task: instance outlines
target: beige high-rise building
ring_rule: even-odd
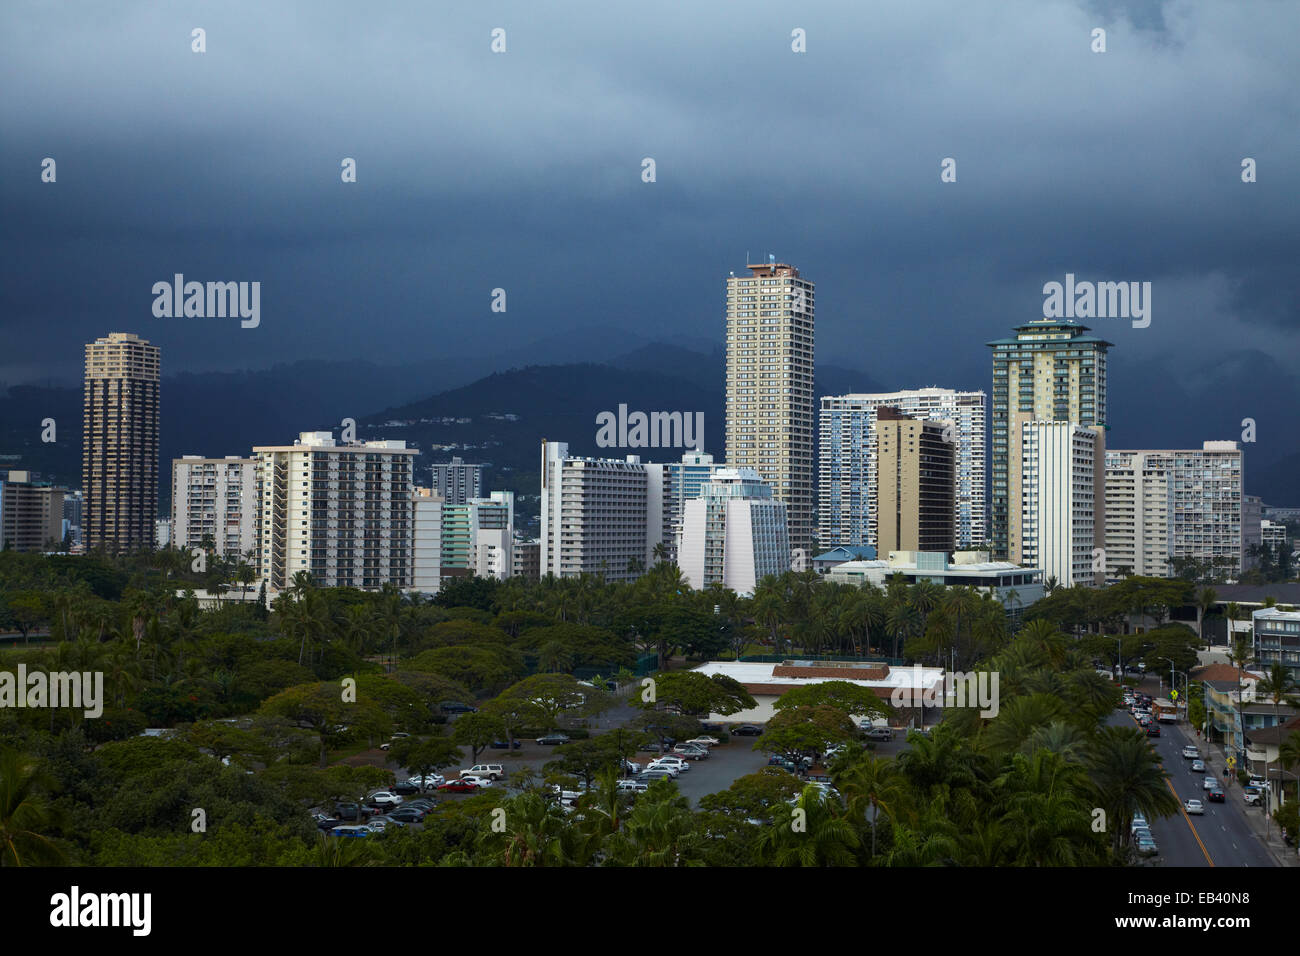
[[[753,468],[772,488],[776,497],[787,504],[790,547],[812,552],[815,526],[814,283],[802,277],[796,267],[770,259],[768,264],[748,264],[750,275],[727,278],[726,331],[727,353],[726,384],[726,462],[730,468]]]
[[[12,470],[7,472],[7,480],[0,477],[0,550],[32,551],[58,550],[63,540],[63,502],[66,489],[54,486],[49,482],[36,480],[34,475],[26,471]]]
[[[85,346],[85,371],[83,401],[83,484],[84,496],[83,539],[87,549],[102,548],[113,552],[153,547],[158,509],[160,349],[132,333],[113,333]]]
[[[944,440],[945,423],[914,419],[889,406],[877,408],[875,421],[877,477],[874,494],[873,509],[877,517],[877,549],[879,554],[903,551],[952,551],[955,546],[954,498],[955,488],[955,442]]]

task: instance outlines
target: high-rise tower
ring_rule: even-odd
[[[158,513],[160,349],[132,333],[113,333],[85,346],[85,371],[83,401],[83,472],[84,500],[83,537],[87,549],[103,548],[113,553],[155,545],[155,519]]]
[[[790,547],[810,552],[814,545],[815,496],[814,431],[814,283],[800,276],[798,268],[772,259],[768,264],[748,264],[750,275],[727,278],[726,331],[727,353],[726,382],[726,463],[730,468],[752,468],[771,485],[776,497],[787,504]]]
[[[1066,320],[1038,319],[1016,328],[1016,336],[986,343],[994,350],[991,447],[990,537],[995,557],[1018,563],[1022,560],[1021,510],[1023,501],[1022,462],[1023,425],[1027,422],[1066,422],[1095,429],[1099,435],[1094,458],[1104,462],[1104,430],[1106,419],[1106,361],[1109,342],[1090,335],[1087,327]],[[1099,486],[1093,499],[1099,512],[1104,508],[1104,490]],[[1104,526],[1102,513],[1096,515],[1097,528]]]

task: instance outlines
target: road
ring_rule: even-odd
[[[1245,866],[1277,866],[1276,861],[1248,826],[1245,814],[1261,812],[1243,804],[1241,786],[1235,782],[1227,788],[1225,803],[1210,803],[1203,784],[1206,773],[1190,772],[1191,760],[1182,757],[1181,750],[1190,743],[1197,746],[1207,763],[1207,773],[1223,781],[1224,768],[1221,760],[1209,761],[1205,742],[1186,730],[1187,724],[1161,724],[1161,737],[1151,739],[1165,767],[1169,786],[1182,804],[1191,797],[1201,800],[1205,808],[1204,816],[1190,816],[1180,810],[1173,816],[1157,819],[1150,826],[1160,851],[1155,860],[1156,865],[1178,867]],[[1126,712],[1116,711],[1108,722],[1118,726],[1136,726],[1134,718]]]

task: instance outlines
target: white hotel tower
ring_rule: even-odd
[[[413,587],[413,534],[412,465],[418,450],[406,448],[404,441],[376,441],[337,445],[330,432],[304,432],[293,445],[254,447],[258,470],[260,550],[259,570],[269,596],[290,586],[296,573],[307,571],[317,586],[377,589],[389,582],[404,590]]]
[[[787,504],[774,498],[772,490],[752,468],[719,469],[702,487],[700,496],[686,501],[678,549],[678,564],[691,586],[698,590],[717,583],[742,595],[752,595],[758,582],[765,576],[780,574],[790,569],[790,550],[787,523]]]

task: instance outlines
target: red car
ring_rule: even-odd
[[[437,790],[462,793],[471,793],[476,792],[482,788],[479,785],[471,781],[460,779],[452,779],[437,787]]]

